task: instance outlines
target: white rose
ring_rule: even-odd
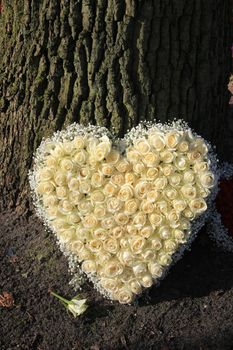
[[[139,181],[136,185],[134,190],[136,197],[140,198],[140,199],[146,196],[147,192],[151,189],[151,184],[145,181]]]
[[[198,149],[194,149],[194,150],[188,152],[187,155],[188,158],[190,162],[194,163],[195,162],[204,160],[202,158],[202,154]]]
[[[185,208],[185,209],[182,214],[184,217],[190,219],[188,220],[193,220],[195,216],[195,215],[189,208]]]
[[[82,269],[85,273],[92,273],[92,274],[96,272],[97,270],[96,264],[95,261],[91,260],[87,260],[83,261],[83,262],[81,267]]]
[[[39,194],[44,194],[48,195],[53,194],[55,187],[54,189],[54,185],[53,183],[48,181],[49,182],[45,182],[39,183],[37,187],[36,188],[36,192]]]
[[[155,209],[165,215],[166,213],[167,215],[168,209],[169,209],[168,204],[165,200],[160,200],[162,201],[157,201],[155,204]]]
[[[157,151],[161,151],[165,146],[165,142],[163,133],[159,132],[152,132],[148,137],[149,142]]]
[[[146,242],[144,238],[140,236],[137,236],[133,237],[130,241],[130,245],[131,249],[134,254],[138,254],[142,252],[142,250],[144,247]]]
[[[164,240],[169,239],[171,237],[172,233],[172,229],[168,226],[164,226],[160,227],[158,232],[160,237]]]
[[[156,227],[160,226],[162,222],[163,219],[161,215],[157,213],[154,213],[149,215],[149,220],[153,228]]]
[[[118,193],[118,198],[122,201],[126,201],[132,198],[134,194],[134,191],[132,186],[128,184],[126,184],[122,186]]]
[[[170,226],[174,228],[179,226],[179,221],[180,217],[179,212],[174,211],[176,210],[172,210],[168,213],[167,218],[168,222],[169,220]]]
[[[101,226],[106,229],[112,229],[110,228],[114,227],[115,221],[114,223],[114,218],[111,216],[107,217],[106,217],[101,220]]]
[[[75,234],[75,229],[71,227],[67,228],[64,230],[60,230],[62,231],[58,232],[57,236],[58,236],[60,242],[64,243],[68,243],[75,240],[76,239]]]
[[[80,202],[79,200],[78,206],[78,210],[83,214],[85,214],[91,211],[93,207],[91,203],[90,202],[90,201],[85,200],[81,200]]]
[[[120,153],[116,150],[115,149],[111,149],[111,150],[107,156],[106,158],[106,162],[110,164],[115,164],[119,161],[120,157]]]
[[[154,250],[152,249],[144,249],[141,254],[145,262],[146,261],[151,261],[156,258],[156,255]]]
[[[194,172],[199,173],[207,171],[209,168],[209,166],[207,162],[201,161],[202,162],[198,162],[193,165]]]
[[[118,284],[119,284],[117,280],[115,279],[105,278],[101,278],[100,281],[101,286],[108,291],[113,292],[117,292],[119,288]]]
[[[85,137],[81,136],[76,136],[73,141],[73,145],[75,149],[80,150],[82,150],[85,146],[86,141]]]
[[[177,242],[181,242],[182,243],[184,241],[185,235],[183,231],[179,229],[174,229],[173,232],[173,236]]]
[[[97,239],[104,240],[106,239],[107,235],[107,231],[104,229],[100,227],[96,229],[95,229],[93,233],[93,236],[97,238]]]
[[[141,159],[141,155],[137,150],[130,148],[128,148],[126,152],[126,156],[128,160],[132,163],[136,163]]]
[[[143,200],[141,203],[141,207],[140,208],[143,213],[148,214],[152,213],[154,210],[154,206],[152,202],[147,200]]]
[[[97,219],[95,216],[96,215],[90,214],[88,215],[86,215],[82,220],[83,226],[86,228],[95,228],[97,225],[98,220]]]
[[[114,213],[118,211],[122,208],[122,203],[118,198],[112,197],[107,199],[107,210],[112,213]]]
[[[90,260],[92,258],[92,254],[91,253],[88,249],[84,248],[80,251],[79,250],[77,257],[78,257],[78,261],[80,262],[84,260]]]
[[[112,238],[108,238],[103,241],[103,248],[110,253],[115,254],[116,254],[119,249],[118,243],[116,239]]]
[[[78,205],[83,198],[83,194],[82,194],[78,192],[70,192],[68,195],[69,200],[75,205]]]
[[[80,151],[76,153],[73,157],[75,162],[76,162],[80,165],[82,165],[86,163],[88,155],[86,151],[82,150],[80,150]]]
[[[192,143],[191,147],[200,152],[202,156],[205,156],[208,152],[208,148],[205,142],[201,137],[197,137]]]
[[[80,178],[81,176],[83,180],[84,179],[90,178],[90,174],[91,175],[89,167],[82,167],[79,171]]]
[[[160,190],[164,189],[167,185],[167,181],[168,182],[166,177],[161,177],[157,178],[154,182],[154,186],[156,190]]]
[[[190,184],[194,184],[195,180],[195,173],[191,170],[187,171],[183,174],[183,182],[186,183]]]
[[[209,172],[205,172],[199,175],[200,183],[201,183],[203,187],[210,188],[214,186],[215,180],[213,173]]]
[[[170,240],[166,240],[164,243],[164,247],[167,252],[172,254],[176,251],[177,245],[175,242],[176,241]]]
[[[158,278],[162,276],[163,270],[161,265],[157,263],[153,262],[149,262],[148,265],[148,269],[152,275],[153,277],[157,277]]]
[[[126,228],[128,233],[132,236],[134,236],[138,234],[138,228],[136,226],[132,225],[127,225],[127,227]]]
[[[103,191],[105,195],[110,197],[114,195],[115,194],[117,190],[117,186],[111,183],[107,183],[104,187]]]
[[[125,202],[125,214],[130,215],[135,214],[139,206],[139,201],[136,199],[130,199]]]
[[[102,142],[98,143],[94,150],[94,157],[97,161],[101,161],[105,158],[107,157],[111,150],[111,142],[107,136],[104,136],[100,139],[103,140]]]
[[[57,144],[55,148],[51,151],[51,155],[56,158],[61,158],[65,156],[66,154],[66,150],[65,152],[64,148],[62,144]]]
[[[152,167],[156,166],[159,162],[159,153],[155,152],[150,152],[148,153],[144,156],[143,161],[146,165],[148,167]]]
[[[164,175],[164,176],[168,177],[172,175],[170,174],[173,174],[175,170],[174,166],[171,165],[171,164],[167,164],[162,167],[162,165],[160,168]]]
[[[190,146],[188,141],[182,140],[184,141],[182,141],[178,144],[178,148],[177,146],[179,152],[183,153],[188,152]]]
[[[146,196],[148,201],[150,202],[154,202],[159,199],[160,193],[156,190],[152,190],[148,192],[147,191],[147,196]]]
[[[181,139],[182,135],[181,136],[181,132],[175,131],[171,131],[165,134],[165,143],[168,149],[175,149]]]
[[[127,160],[123,159],[119,161],[115,166],[118,171],[122,173],[124,173],[131,169],[129,162]]]
[[[111,232],[112,236],[116,239],[118,239],[122,237],[125,232],[125,229],[121,226],[116,226],[118,227],[114,227]]]
[[[137,174],[142,174],[145,170],[145,166],[142,162],[138,162],[134,164],[133,167],[133,171]]]
[[[160,239],[158,237],[154,236],[155,237],[151,237],[150,242],[152,247],[155,251],[159,251],[162,247],[162,243]]]
[[[175,160],[174,163],[177,169],[180,170],[185,170],[188,166],[188,160],[186,156],[178,155]]]
[[[163,266],[167,266],[171,264],[172,260],[171,256],[168,254],[160,253],[162,254],[158,254],[158,263]]]
[[[147,274],[142,275],[139,280],[142,286],[146,288],[148,288],[152,286],[153,285],[153,281],[152,277],[149,273],[145,273]]]
[[[139,212],[139,213],[136,214],[133,219],[133,222],[135,226],[140,227],[144,226],[146,222],[147,217],[146,215]]]
[[[144,155],[145,155],[146,153],[147,155],[150,150],[150,146],[146,139],[143,138],[139,139],[135,141],[134,142],[134,146],[136,150],[140,152],[140,153]]]
[[[96,239],[91,239],[93,240],[88,241],[87,246],[90,250],[92,252],[97,253],[95,252],[100,252],[102,249],[103,244],[100,240]]]
[[[179,185],[181,181],[181,175],[177,173],[172,174],[169,178],[169,182],[172,186],[176,186],[175,187]]]
[[[91,178],[91,184],[92,186],[97,188],[102,186],[103,184],[103,178],[102,174],[96,172],[96,173],[93,174]]]
[[[107,277],[115,277],[119,275],[123,272],[123,266],[115,259],[111,259],[113,260],[108,261],[104,267],[103,270],[103,274]]]
[[[54,174],[53,170],[47,167],[40,169],[36,175],[37,175],[36,178],[40,181],[45,181],[52,180],[54,175]]]
[[[115,299],[116,299],[122,304],[129,304],[133,299],[133,295],[131,291],[126,288],[121,288],[115,295]]]
[[[65,185],[67,181],[67,177],[65,173],[63,172],[57,172],[54,177],[55,183],[60,186],[64,186]]]
[[[111,177],[111,182],[116,185],[121,186],[124,184],[124,175],[117,173],[118,174],[113,174]]]
[[[91,189],[91,185],[89,181],[85,180],[86,181],[82,180],[79,183],[79,191],[80,193],[84,193],[85,194],[90,193]]]
[[[105,201],[105,197],[102,191],[98,190],[94,190],[96,191],[91,192],[90,197],[90,199],[93,205],[96,203],[103,203]]]
[[[98,261],[100,265],[105,265],[107,261],[108,262],[112,257],[113,256],[109,253],[104,251],[100,251],[98,254]]]
[[[94,208],[94,213],[97,218],[103,218],[105,216],[106,212],[106,211],[105,207],[101,206],[98,205],[98,206]]]
[[[84,247],[84,246],[83,242],[79,240],[75,240],[75,241],[70,243],[70,248],[73,252],[77,253],[81,252]]]
[[[172,200],[174,200],[177,196],[178,194],[176,190],[172,187],[168,186],[165,190],[164,193],[167,198],[167,199]]]
[[[48,207],[57,205],[58,204],[58,200],[56,196],[52,195],[47,195],[43,196],[43,201],[44,205]]]
[[[102,168],[101,169],[102,174],[109,177],[112,175],[114,171],[114,167],[112,165],[108,164],[103,164]]]
[[[66,213],[70,212],[72,211],[74,207],[72,203],[71,202],[67,200],[63,200],[61,203],[61,210],[65,212]]]
[[[151,226],[147,226],[139,230],[139,234],[143,237],[147,239],[148,238],[153,234],[153,230]]]
[[[206,211],[207,207],[207,205],[204,199],[202,198],[197,198],[195,199],[190,201],[189,206],[192,211],[196,216],[196,214],[200,214],[205,211]]]
[[[129,219],[129,218],[126,214],[122,213],[118,213],[114,215],[115,222],[119,225],[124,225],[128,223]]]
[[[117,255],[120,261],[123,265],[130,266],[134,263],[135,258],[133,254],[130,250],[126,249],[122,250],[117,254],[119,255]]]
[[[175,153],[176,152],[173,152],[165,150],[166,151],[161,152],[160,155],[162,161],[167,164],[168,163],[172,163],[174,159]]]
[[[140,262],[139,264],[139,262],[137,263],[133,266],[133,274],[134,272],[135,276],[139,276],[143,274],[147,271],[147,267],[145,263]]]
[[[72,171],[74,169],[74,165],[72,161],[73,160],[71,160],[67,158],[63,159],[60,162],[60,166],[63,171]]]
[[[130,183],[132,184],[136,179],[136,175],[133,173],[129,172],[125,174],[125,183]]]
[[[181,192],[184,197],[184,198],[189,199],[194,199],[196,196],[196,188],[193,186],[188,184],[181,186]]]
[[[176,210],[174,211],[181,212],[186,208],[187,204],[185,200],[180,199],[176,199],[172,201],[173,208]]]
[[[58,159],[52,156],[48,156],[45,161],[46,165],[50,168],[56,168],[58,165]]]
[[[130,283],[130,287],[131,291],[135,294],[139,294],[143,291],[142,290],[140,283],[136,280],[132,280]]]
[[[76,178],[71,178],[68,183],[68,186],[71,191],[77,191],[79,190],[80,180]]]
[[[158,175],[159,173],[159,172],[158,168],[149,168],[146,172],[146,179],[151,180],[155,179]]]

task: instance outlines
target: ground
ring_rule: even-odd
[[[0,280],[0,295],[5,291],[12,293],[16,304],[10,308],[0,307],[0,350],[7,350],[79,350],[88,349],[92,350],[113,349],[143,349],[168,350],[179,349],[220,350],[233,349],[233,255],[220,252],[206,236],[205,231],[200,232],[190,251],[186,252],[183,258],[171,270],[167,277],[158,288],[153,288],[133,305],[123,305],[103,299],[87,282],[82,290],[90,305],[86,313],[75,319],[64,308],[48,291],[50,289],[70,299],[76,294],[69,284],[71,277],[68,272],[66,259],[59,251],[52,234],[46,232],[42,224],[33,213],[22,214],[13,212],[2,214],[0,221],[0,255],[1,259]]]

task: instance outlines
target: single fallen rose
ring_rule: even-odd
[[[68,311],[72,313],[75,318],[78,316],[79,316],[85,312],[87,310],[88,306],[86,303],[87,299],[81,299],[78,295],[73,298],[70,300],[66,299],[63,297],[54,292],[51,291],[50,293],[54,296],[64,305],[67,310]]]

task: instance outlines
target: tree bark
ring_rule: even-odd
[[[226,146],[233,143],[226,129],[229,122],[227,118],[228,96],[226,87],[231,66],[230,49],[230,24],[231,0],[59,0],[2,0],[3,11],[0,15],[0,28],[1,32],[0,45],[0,114],[1,119],[0,138],[0,178],[0,190],[2,194],[2,207],[28,206],[30,202],[27,174],[32,162],[32,155],[43,137],[51,135],[55,130],[60,129],[75,121],[85,124],[92,123],[105,126],[120,136],[141,120],[164,121],[181,118],[187,121],[194,129],[208,140],[216,144],[219,155],[232,160],[232,155],[226,153]]]

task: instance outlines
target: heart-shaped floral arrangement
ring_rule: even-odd
[[[183,122],[178,121],[168,125],[160,124],[140,125],[129,132],[124,139],[114,139],[105,128],[93,126],[85,127],[74,123],[64,131],[58,132],[50,139],[44,140],[36,152],[33,169],[30,173],[30,185],[33,190],[36,208],[38,213],[57,236],[61,248],[74,264],[79,264],[81,270],[93,281],[96,288],[106,296],[121,303],[130,303],[134,297],[163,277],[172,263],[180,257],[204,222],[208,208],[214,196],[217,179],[215,175],[217,162],[215,156],[204,139],[197,135]]]

